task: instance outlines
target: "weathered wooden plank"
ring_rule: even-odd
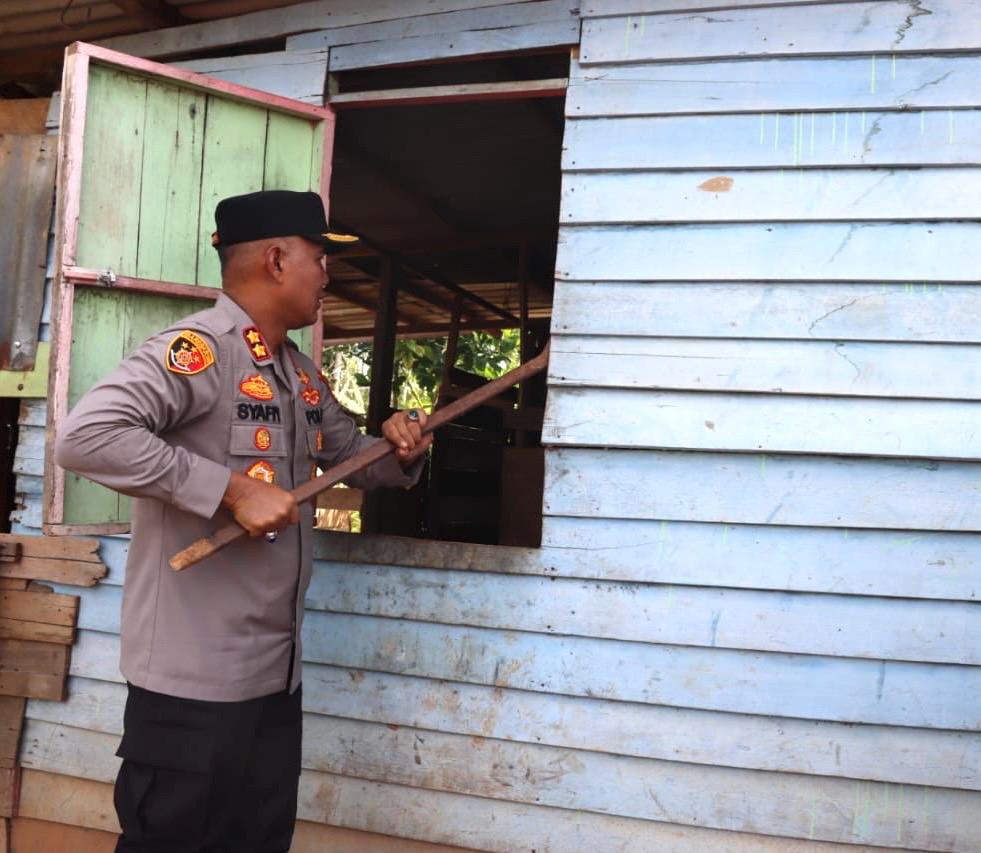
[[[18,745],[23,724],[26,701],[24,697],[12,696],[0,696],[0,768],[13,768],[17,763]]]
[[[822,720],[972,731],[980,728],[971,695],[981,674],[977,667],[880,661],[667,646],[445,626],[427,623],[309,612],[304,625],[304,661],[351,669],[362,669],[546,693],[720,711]],[[122,683],[118,670],[118,636],[81,630],[72,657],[71,675]]]
[[[976,711],[970,707],[967,686],[981,677],[975,667],[905,663],[664,646],[478,629],[312,612],[306,618],[304,637],[307,661],[346,667],[416,675],[527,690],[717,710],[830,720],[973,730],[978,727]]]
[[[32,591],[5,591],[0,593],[0,614],[6,618],[31,621],[60,626],[75,626],[78,613],[79,600],[77,596],[58,594],[44,594]]]
[[[42,820],[118,834],[120,830],[113,803],[112,779],[96,780],[89,773],[74,777],[56,773],[25,769],[22,776],[18,817]],[[111,751],[105,756],[96,756],[101,764],[113,756]]]
[[[347,565],[316,573],[306,599],[310,610],[509,630],[653,643],[945,663],[981,664],[981,637],[971,636],[981,615],[974,603],[901,601],[888,599],[744,591],[566,579],[502,576],[497,574]],[[801,631],[802,623],[825,626],[822,632]]]
[[[50,102],[50,98],[27,98],[23,99],[0,99],[0,134],[21,134],[32,135],[45,133],[45,119],[47,115]]]
[[[501,5],[503,0],[411,0],[379,0],[367,5],[359,0],[317,0],[313,2],[298,3],[288,7],[264,10],[222,19],[103,40],[100,44],[111,49],[142,57],[158,57],[270,39],[307,31],[321,30],[328,22],[337,28],[457,10]]]
[[[755,224],[624,227],[567,226],[560,230],[556,274],[559,279],[598,280],[735,280],[846,281],[863,280],[875,282],[978,281],[981,264],[981,222],[926,223],[783,223]]]
[[[425,61],[438,61],[452,58],[525,51],[576,44],[579,36],[579,19],[571,16],[567,20],[462,32],[444,35],[423,36],[392,41],[359,45],[339,46],[330,50],[330,72]]]
[[[981,793],[943,789],[913,789],[919,796],[897,802],[900,792],[882,784],[799,775],[780,775],[559,749],[552,747],[470,737],[321,717],[307,717],[308,744],[304,762],[309,769],[411,786],[651,820],[778,836],[934,850],[971,849],[981,843]],[[920,801],[924,794],[930,806],[925,809]],[[862,800],[877,804],[869,809]]]
[[[261,190],[262,184],[268,112],[260,107],[230,101],[214,95],[207,98],[203,163],[203,175],[200,193],[200,216],[198,230],[197,284],[217,287],[221,280],[217,254],[211,243],[211,235],[215,229],[214,212],[217,202],[228,196]]]
[[[0,768],[0,817],[7,818],[13,815],[17,807],[20,772],[18,767],[12,768]]]
[[[100,578],[106,575],[106,567],[100,563],[44,558],[26,557],[15,563],[0,563],[0,577],[46,580],[79,586],[94,586]],[[36,507],[40,505],[35,501],[31,507]]]
[[[655,391],[643,389],[557,388],[550,394],[542,441],[563,446],[812,454],[915,459],[981,460],[976,438],[981,435],[981,408],[974,402],[856,398],[832,398],[777,394],[737,394],[694,391]]]
[[[708,10],[723,10],[751,7],[789,6],[795,4],[810,5],[829,2],[869,2],[869,0],[586,0],[582,5],[582,16],[587,17],[614,17],[631,14],[677,13],[683,11]]]
[[[196,265],[205,117],[205,95],[150,80],[147,84],[147,108],[143,164],[144,178],[140,187],[140,213],[137,275],[144,278],[191,284],[196,282]]]
[[[321,853],[326,850],[336,853],[455,853],[469,849],[460,847],[410,840],[404,838],[335,827],[308,821],[297,821],[290,849],[292,853]]]
[[[622,853],[649,853],[652,843],[667,853],[699,853],[707,849],[725,849],[734,853],[824,853],[839,849],[835,845],[648,822],[591,813],[577,813],[572,821],[567,810],[437,792],[305,771],[301,774],[299,815],[302,820],[320,829],[328,822],[396,838],[432,839],[437,843],[457,843],[484,850],[506,852],[525,848],[530,837],[555,850],[604,849],[613,842]],[[20,815],[118,833],[112,802],[112,784],[29,769],[24,771]],[[849,846],[850,853],[872,853],[871,847]],[[297,843],[305,844],[305,836],[298,828]],[[403,849],[412,852],[411,841]],[[356,848],[377,853],[369,847]],[[378,853],[389,853],[384,846]]]
[[[73,628],[36,622],[0,617],[0,639],[6,639],[55,643],[70,646],[74,643],[75,632]]]
[[[263,176],[263,189],[319,190],[315,181],[311,180],[312,155],[315,137],[323,131],[310,122],[295,117],[270,112],[268,121]]]
[[[709,169],[890,166],[981,165],[981,109],[880,112],[862,111],[694,115],[568,120],[565,129],[563,168],[569,170]]]
[[[363,720],[384,724],[589,751],[730,767],[975,790],[981,789],[981,736],[971,733],[822,722],[722,713],[509,690],[486,686],[344,669],[308,663],[304,667],[304,709],[307,714]],[[116,735],[121,733],[126,691],[124,685],[74,677],[69,680],[69,703],[30,701],[27,715],[34,720]]]
[[[980,98],[973,82],[981,72],[981,58],[976,55],[898,55],[891,53],[868,57],[792,58],[745,60],[721,65],[717,62],[585,67],[573,61],[566,105],[566,115],[577,118],[611,116],[750,112],[864,110],[978,107]]]
[[[19,425],[22,427],[46,427],[46,422],[47,404],[46,400],[40,399],[26,399],[22,401],[19,414]]]
[[[873,528],[900,530],[981,531],[981,510],[973,507],[973,497],[980,488],[976,463],[850,459],[691,452],[611,450],[606,452],[562,447],[546,455],[545,514],[711,522]]]
[[[62,822],[43,821],[19,816],[11,819],[11,839],[13,847],[19,853],[47,853],[51,851],[71,851],[71,853],[114,853],[118,833],[82,827],[72,826]]]
[[[886,786],[876,783],[798,775],[789,776],[597,754],[492,740],[478,741],[468,737],[319,717],[308,717],[307,769],[374,781],[481,796],[514,802],[570,808],[620,816],[775,835],[843,842],[871,843],[934,850],[971,849],[979,832],[977,792],[914,788],[897,803],[899,790],[890,790],[893,802],[886,802]],[[25,730],[25,767],[108,781],[118,760],[112,754],[117,738],[29,720]]]
[[[975,0],[932,0],[928,9],[899,0],[880,2],[777,6],[768,8],[728,9],[724,15],[679,14],[629,15],[625,17],[584,20],[580,61],[584,64],[770,56],[975,50],[981,47],[981,33],[973,24],[981,15],[981,5]]]
[[[188,60],[172,63],[177,67],[205,74],[229,82],[305,102],[319,105],[323,104],[327,70],[327,51],[323,49],[293,50],[205,59]]]
[[[973,319],[981,309],[981,287],[970,285],[928,285],[924,283],[768,283],[756,281],[739,283],[625,282],[562,282],[556,283],[553,328],[558,333],[668,337],[744,339],[814,339],[832,341],[915,341],[935,343],[981,343],[981,333]]]
[[[44,398],[47,394],[47,386],[50,356],[50,341],[39,341],[36,345],[36,351],[34,357],[34,365],[30,370],[22,371],[13,371],[5,370],[0,373],[0,396],[11,397]]]
[[[971,191],[980,173],[975,169],[948,168],[944,169],[905,169],[765,170],[720,172],[658,172],[568,173],[563,177],[561,221],[569,224],[789,221],[885,220],[968,219],[976,209]]]
[[[959,400],[981,399],[981,372],[973,366],[974,346],[936,344],[699,339],[648,337],[552,335],[549,380],[553,386],[670,389]]]
[[[402,40],[435,35],[450,37],[468,31],[564,20],[577,14],[577,4],[571,0],[544,0],[540,2],[509,2],[505,1],[492,5],[457,3],[457,10],[435,14],[418,14],[409,10],[393,20],[381,20],[366,24],[350,26],[339,26],[303,33],[289,37],[286,44],[288,51],[322,49],[371,43],[384,43],[391,47]]]
[[[123,71],[92,64],[88,76],[88,94],[84,134],[84,149],[91,155],[98,152],[112,152],[111,156],[86,156],[82,165],[77,261],[80,265],[94,269],[110,268],[117,274],[135,275],[136,271],[140,210],[139,190],[142,172],[147,80],[132,76]]]
[[[29,581],[24,579],[0,577],[0,590],[11,590],[22,591],[27,589]]]
[[[323,31],[295,37],[287,44],[288,48],[321,46],[330,48],[330,71],[336,71],[420,61],[576,44],[579,38],[579,21],[575,4],[569,0],[545,0],[537,3],[521,3],[435,15],[408,17],[383,23]]]

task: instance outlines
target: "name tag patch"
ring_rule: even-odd
[[[269,423],[280,423],[281,419],[280,410],[277,405],[269,405],[245,403],[239,403],[237,406],[237,415],[239,420],[259,421]]]
[[[305,411],[305,415],[308,425],[318,425],[322,424],[323,418],[323,413],[321,409],[317,408],[313,408]]]

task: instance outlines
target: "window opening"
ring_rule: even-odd
[[[548,340],[560,198],[564,98],[527,96],[507,99],[357,107],[349,101],[338,111],[330,196],[331,228],[360,238],[356,243],[338,244],[327,263],[330,280],[324,314],[324,369],[341,403],[372,433],[392,409],[446,403],[537,354]],[[429,467],[413,490],[387,489],[365,495],[341,488],[327,491],[318,504],[318,527],[480,543],[539,546],[544,462],[540,440],[545,401],[546,378],[541,375],[437,433]],[[493,80],[534,78],[537,61],[545,75],[566,76],[568,56],[558,69],[554,56],[482,61],[470,76]],[[438,73],[403,68],[428,85],[447,73],[445,64]],[[364,71],[352,82],[334,80],[335,91],[352,91],[364,85]],[[377,85],[392,86],[390,70]]]

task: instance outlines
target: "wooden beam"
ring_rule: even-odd
[[[527,243],[531,245],[553,243],[557,240],[558,224],[543,228],[513,229],[491,231],[484,231],[477,234],[420,240],[394,240],[386,242],[386,249],[405,257],[416,255],[427,255],[505,246],[518,246]],[[369,243],[362,241],[331,255],[331,259],[341,259],[373,257],[379,254],[381,250]]]
[[[420,87],[333,94],[328,99],[330,104],[336,108],[351,109],[395,105],[423,105],[427,104],[500,100],[518,100],[551,97],[564,97],[568,84],[568,78],[551,78],[549,79],[509,81]]]
[[[177,26],[185,20],[177,9],[168,5],[160,0],[112,0],[113,4],[128,15],[147,27],[157,28]]]
[[[382,422],[387,418],[390,406],[394,368],[394,350],[396,331],[398,280],[400,272],[393,256],[383,256],[373,340],[373,350],[371,368],[371,383],[367,419],[367,429],[370,434],[379,435]]]
[[[344,328],[325,323],[324,330],[325,345],[334,345],[344,343],[360,342],[373,339],[374,327]],[[432,324],[415,326],[409,329],[397,332],[396,339],[405,340],[447,336],[449,329],[449,321],[444,324]],[[477,331],[498,331],[502,328],[501,321],[492,319],[484,319],[470,322],[462,322],[460,326],[460,332]]]

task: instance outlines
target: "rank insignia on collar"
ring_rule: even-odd
[[[318,406],[320,402],[320,392],[316,388],[306,387],[301,392],[301,396],[306,404],[310,406]]]
[[[201,337],[192,331],[188,330],[183,330],[172,339],[167,348],[165,364],[168,370],[175,373],[186,375],[194,375],[200,373],[213,364],[215,360],[209,344]]]
[[[248,347],[255,361],[260,362],[268,361],[272,359],[272,354],[261,333],[254,325],[243,330],[243,336]]]
[[[261,451],[265,451],[269,450],[272,444],[272,438],[270,430],[264,427],[261,427],[256,429],[254,436],[254,446]]]
[[[271,386],[260,374],[254,374],[242,380],[239,386],[240,391],[247,396],[257,400],[267,401],[273,399],[273,391]]]
[[[275,471],[271,465],[265,460],[259,460],[252,465],[246,472],[246,476],[271,484],[275,483]]]

